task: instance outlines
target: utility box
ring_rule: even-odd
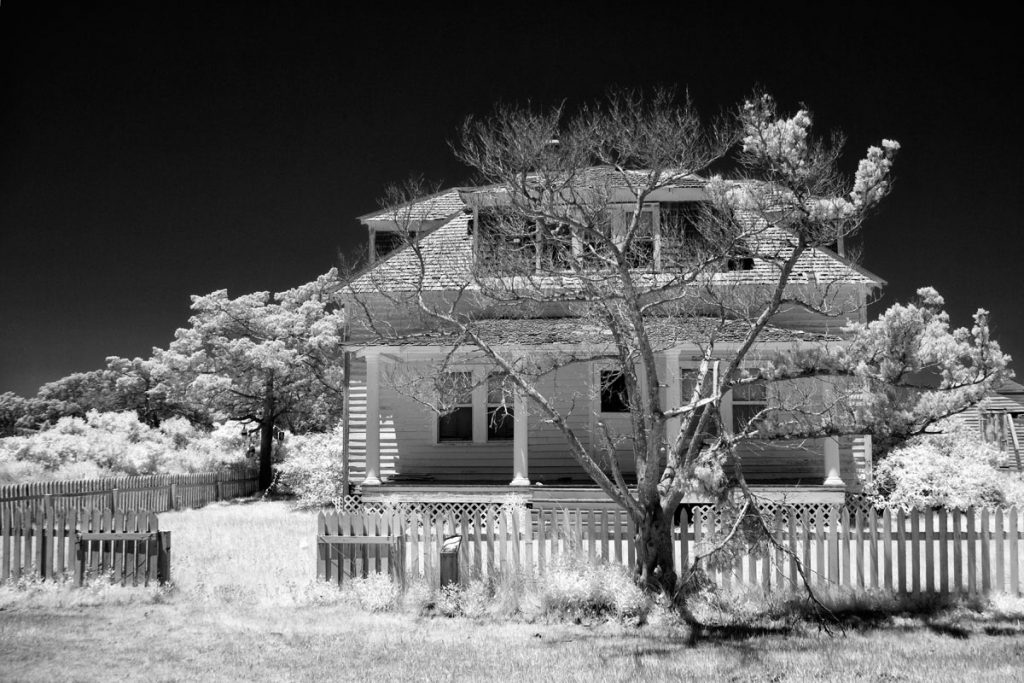
[[[459,584],[459,557],[462,540],[462,537],[458,535],[450,536],[444,538],[441,549],[439,566],[440,572],[440,586]]]

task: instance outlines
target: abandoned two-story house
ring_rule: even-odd
[[[450,189],[389,209],[359,217],[369,234],[369,266],[350,282],[348,337],[350,353],[347,453],[351,483],[360,486],[364,501],[497,501],[515,492],[537,505],[604,500],[605,496],[570,453],[562,434],[536,411],[520,392],[509,398],[492,379],[493,367],[444,325],[417,315],[415,306],[402,304],[421,296],[436,302],[457,301],[461,310],[472,309],[477,330],[490,346],[521,357],[582,353],[609,345],[609,331],[597,319],[581,317],[566,306],[532,305],[529,296],[505,298],[499,306],[471,294],[479,288],[479,266],[484,259],[502,261],[486,241],[487,216],[501,190],[471,187]],[[871,476],[870,436],[852,436],[744,446],[744,478],[761,496],[791,502],[840,502]],[[790,279],[794,287],[827,282],[834,295],[848,303],[845,316],[828,316],[795,306],[781,309],[758,340],[754,354],[824,343],[842,343],[842,327],[851,320],[865,321],[865,303],[885,282],[833,250],[815,247],[802,255]],[[598,449],[602,431],[626,425],[629,415],[617,374],[599,359],[563,364],[538,380],[538,389],[555,403],[587,446]],[[672,259],[668,225],[695,232],[685,221],[706,197],[701,179],[688,175],[649,194],[643,206],[644,233],[637,239],[638,267],[656,276]],[[647,327],[657,351],[659,385],[666,405],[680,405],[703,352],[700,316],[653,319]],[[766,407],[774,394],[755,385],[728,393],[721,401],[721,426],[727,430]],[[732,260],[716,277],[730,285],[752,287],[776,281],[776,271],[753,250]],[[443,364],[463,390],[441,413],[413,389],[417,379]],[[530,259],[574,258],[580,251],[546,252],[536,233],[525,231],[521,239],[503,241],[504,246],[524,247]],[[728,324],[719,331],[714,352],[726,356],[742,338],[742,324],[731,332]],[[779,254],[786,251],[786,229],[766,224],[759,235]],[[627,481],[635,468],[628,441],[617,444],[617,464]],[[550,278],[539,286],[561,286]]]

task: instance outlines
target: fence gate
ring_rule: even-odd
[[[342,584],[345,578],[366,577],[371,572],[388,574],[405,588],[405,544],[399,518],[386,515],[380,517],[355,514],[325,514],[321,512],[318,516],[317,551],[317,579]]]

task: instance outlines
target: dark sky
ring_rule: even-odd
[[[907,299],[919,285],[932,284],[944,294],[958,326],[980,305],[992,310],[997,337],[1014,356],[1024,359],[1024,319],[1021,315],[1024,171],[1021,137],[1021,58],[1014,24],[995,13],[953,12],[933,5],[920,14],[875,10],[859,2],[835,16],[789,3],[762,6],[762,12],[697,10],[708,3],[670,3],[640,12],[588,3],[569,10],[505,2],[490,14],[473,4],[418,3],[418,10],[394,3],[293,5],[261,10],[248,3],[215,8],[181,3],[83,4],[69,7],[1,0],[0,13],[0,390],[32,395],[42,382],[102,366],[107,355],[148,356],[153,345],[165,346],[188,317],[189,296],[227,287],[232,294],[294,287],[335,266],[339,250],[352,253],[366,240],[355,216],[374,209],[386,185],[416,173],[453,185],[468,177],[447,147],[465,115],[487,113],[495,102],[576,103],[600,97],[609,86],[679,85],[707,112],[733,105],[760,84],[790,110],[805,101],[821,129],[842,128],[849,136],[847,162],[851,171],[867,145],[889,136],[902,142],[895,191],[863,234],[863,265],[890,281],[883,304]]]

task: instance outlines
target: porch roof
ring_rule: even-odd
[[[508,318],[504,319],[483,319],[472,322],[473,330],[487,343],[493,345],[532,346],[573,345],[603,345],[615,343],[611,332],[604,326],[579,318]],[[666,349],[690,343],[706,344],[713,334],[716,343],[740,343],[750,326],[742,321],[729,321],[724,324],[719,319],[708,317],[689,317],[681,319],[654,318],[647,321],[647,329],[653,348]],[[382,338],[366,342],[366,346],[452,346],[467,342],[459,332],[452,330],[436,330],[404,335],[398,338]],[[838,342],[843,340],[840,336],[768,326],[759,336],[758,343]]]

